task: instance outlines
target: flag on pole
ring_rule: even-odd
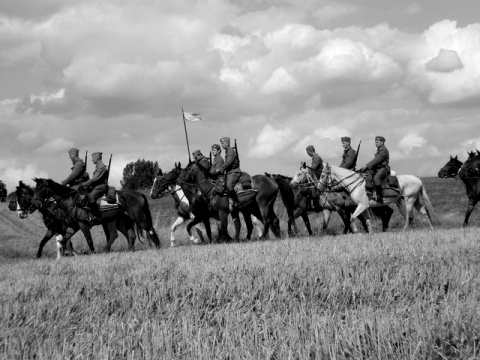
[[[184,120],[195,122],[198,121],[203,120],[203,118],[199,116],[202,114],[198,113],[193,113],[183,112],[183,116]]]

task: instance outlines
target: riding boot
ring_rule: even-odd
[[[382,204],[383,204],[383,187],[381,185],[377,185],[375,186],[376,196],[376,202]]]
[[[91,216],[89,220],[89,226],[98,225],[102,223],[101,217],[101,213],[99,208],[96,202],[89,203],[91,211]]]

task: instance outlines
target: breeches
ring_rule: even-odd
[[[88,198],[89,203],[95,203],[97,199],[104,195],[105,191],[105,185],[98,185],[89,193]]]
[[[387,178],[389,172],[390,171],[385,168],[380,168],[375,174],[373,178],[373,183],[374,181],[375,186],[380,186],[385,179]]]
[[[226,186],[228,191],[232,191],[233,190],[235,185],[240,179],[242,174],[240,170],[237,171],[233,170],[235,171],[228,172],[226,176],[227,177],[226,182]]]

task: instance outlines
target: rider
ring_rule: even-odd
[[[216,172],[219,173],[225,172],[227,180],[226,181],[226,185],[228,192],[229,196],[232,200],[234,206],[239,206],[239,201],[237,195],[234,189],[235,184],[240,180],[242,174],[239,166],[239,162],[237,154],[235,149],[230,146],[230,137],[224,137],[220,139],[221,146],[225,151],[225,159],[224,163],[220,167],[216,169]]]
[[[197,150],[192,153],[194,160],[198,165],[202,166],[205,170],[209,171],[211,166],[210,161],[202,154],[200,150]]]
[[[321,157],[316,153],[313,145],[310,145],[305,148],[307,153],[312,159],[311,169],[314,180],[318,180],[320,178],[323,168],[323,161]],[[319,202],[319,197],[320,195],[316,188],[311,188],[310,190],[311,200],[313,204],[314,212],[318,212],[321,210]]]
[[[375,146],[377,147],[377,151],[373,160],[368,163],[360,169],[360,172],[369,172],[371,177],[373,174],[373,179],[375,190],[377,195],[376,200],[378,203],[383,204],[383,194],[382,181],[385,180],[390,172],[389,163],[389,153],[388,149],[384,146],[385,138],[382,136],[375,136]]]
[[[93,188],[88,196],[88,200],[91,210],[92,216],[89,221],[91,226],[96,224],[101,223],[101,213],[99,208],[96,202],[105,192],[105,185],[107,173],[107,169],[106,165],[102,161],[102,152],[96,152],[92,154],[92,161],[96,166],[92,178],[85,182],[80,186],[85,187],[89,187]]]
[[[224,160],[222,156],[221,155],[221,149],[220,145],[216,144],[213,144],[211,148],[211,152],[213,156],[212,163],[212,167],[211,165],[210,172],[211,174],[215,174],[217,169],[218,169],[224,164]]]
[[[68,150],[69,157],[72,162],[73,166],[71,169],[72,170],[69,176],[60,183],[64,185],[70,186],[74,188],[78,188],[81,182],[83,176],[86,170],[85,164],[83,160],[79,158],[78,153],[79,155],[79,149],[75,148],[71,148],[73,149]]]
[[[355,170],[355,166],[356,152],[351,146],[351,138],[349,137],[343,137],[341,138],[343,149],[344,147],[344,152],[342,156],[342,161],[339,167],[351,170]]]

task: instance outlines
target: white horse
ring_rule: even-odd
[[[352,228],[356,228],[353,223],[358,216],[370,207],[377,207],[382,205],[374,200],[369,200],[367,194],[365,184],[365,180],[363,176],[353,171],[330,165],[326,163],[318,183],[318,188],[321,192],[325,188],[332,187],[340,185],[348,191],[352,199],[357,205],[357,207],[351,218],[352,224]],[[388,196],[384,198],[383,205],[393,204],[403,197],[406,208],[406,222],[404,228],[405,231],[413,220],[413,206],[423,214],[433,230],[433,222],[440,222],[434,211],[428,196],[421,180],[417,177],[413,175],[397,175],[400,188],[400,194]],[[372,228],[369,220],[366,221],[370,230]],[[423,204],[419,201],[423,199]]]

